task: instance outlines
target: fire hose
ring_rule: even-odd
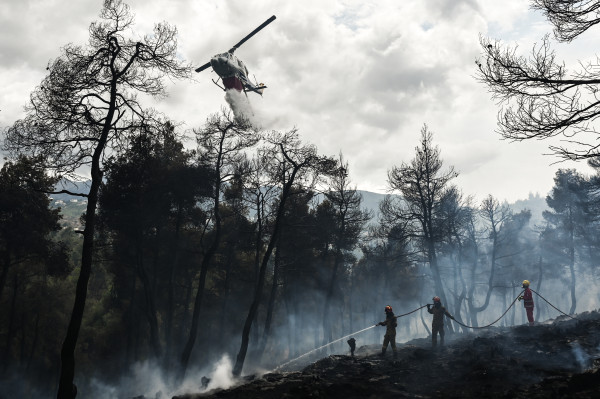
[[[453,319],[456,323],[466,328],[475,329],[480,329],[489,327],[496,323],[503,318],[516,302],[524,291],[522,291],[512,302],[510,305],[502,315],[494,321],[484,326],[470,326],[466,325],[459,321],[455,319]],[[540,294],[532,289],[530,290],[537,295],[547,303],[553,308],[564,315],[572,319],[576,318],[567,314],[556,307],[552,304]]]
[[[553,308],[564,315],[572,319],[576,319],[576,318],[564,312],[556,307],[547,300],[541,295],[539,293],[532,289],[529,289],[537,295]]]
[[[493,322],[483,326],[470,326],[466,325],[459,321],[455,319],[453,319],[456,323],[466,328],[475,329],[481,329],[489,327],[496,323],[503,318],[516,302],[524,291],[522,291],[512,302],[508,308],[507,308],[503,314],[494,321]]]
[[[406,313],[396,316],[393,317],[396,318],[396,319],[401,317],[406,316],[415,312],[427,306],[428,305],[424,305],[414,310],[407,313]]]

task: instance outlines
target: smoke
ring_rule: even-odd
[[[186,375],[184,381],[179,384],[174,384],[174,378],[169,377],[155,362],[146,361],[137,363],[132,366],[126,376],[123,376],[117,384],[106,383],[98,378],[92,378],[81,384],[79,391],[97,399],[107,399],[141,397],[155,399],[164,399],[183,394],[205,392],[215,389],[226,389],[235,385],[238,381],[232,375],[232,363],[228,355],[223,355],[212,367],[201,369],[191,369]],[[203,381],[209,379],[208,385],[203,385]]]
[[[248,98],[244,92],[239,92],[236,90],[232,89],[230,90],[226,90],[225,99],[233,111],[236,122],[247,121],[254,127],[260,129],[262,126],[260,119],[252,107]]]
[[[581,371],[585,371],[589,368],[591,363],[591,359],[589,355],[582,349],[580,345],[576,340],[570,343],[572,352],[577,362],[580,367]]]
[[[236,384],[236,380],[233,376],[232,371],[232,363],[228,355],[224,355],[216,364],[213,371],[210,375],[210,381],[206,389],[207,391],[219,388],[224,389],[230,388],[232,386]]]

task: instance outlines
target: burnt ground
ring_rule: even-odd
[[[245,383],[229,389],[174,397],[180,399],[215,398],[410,398],[551,398],[559,397],[600,398],[600,313],[595,311],[579,314],[575,320],[564,317],[532,327],[526,326],[489,328],[470,334],[454,334],[443,349],[432,350],[429,338],[417,339],[398,346],[397,359],[392,358],[391,348],[384,358],[378,355],[379,345],[357,347],[356,356],[334,355],[321,359],[299,371],[272,372],[259,377],[247,376]]]

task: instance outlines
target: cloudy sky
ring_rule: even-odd
[[[266,82],[268,87],[263,98],[251,95],[252,107],[266,129],[288,130],[296,126],[304,141],[317,145],[320,153],[335,156],[341,151],[350,164],[351,178],[360,190],[386,192],[387,172],[392,166],[411,161],[423,124],[428,125],[447,165],[453,165],[461,174],[455,181],[464,193],[480,200],[488,194],[510,201],[525,198],[531,193],[546,195],[553,185],[553,177],[557,168],[576,168],[585,173],[591,172],[584,163],[556,163],[557,158],[546,155],[549,142],[508,143],[495,134],[497,107],[484,86],[474,79],[481,35],[519,44],[519,51],[525,53],[551,29],[541,14],[531,11],[526,0],[309,0],[299,1],[253,0],[129,0],[129,4],[136,17],[135,30],[140,36],[151,31],[155,22],[166,21],[178,27],[180,56],[196,66],[203,64],[213,55],[228,49],[271,15],[278,18],[236,52],[259,82]],[[67,43],[86,44],[88,24],[97,19],[102,0],[2,0],[0,11],[0,132],[23,116],[22,108],[30,93],[43,78],[48,61],[59,56],[61,47]],[[184,122],[187,129],[201,126],[208,116],[226,106],[223,93],[210,81],[216,75],[209,69],[194,76],[195,81],[178,82],[170,86],[170,96],[156,106],[172,119]],[[597,31],[591,31],[569,45],[556,45],[558,57],[566,60],[567,67],[576,65],[577,60],[593,59],[589,48],[598,48]]]

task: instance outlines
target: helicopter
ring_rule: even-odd
[[[261,95],[266,86],[262,83],[252,83],[248,77],[248,70],[242,61],[234,55],[235,50],[243,44],[249,39],[277,18],[273,15],[235,45],[227,52],[214,55],[207,63],[194,70],[200,72],[210,67],[216,72],[219,77],[217,80],[212,79],[213,82],[224,91],[234,89],[240,92],[244,91],[244,93],[251,91]],[[218,82],[220,79],[224,87],[222,87]]]

